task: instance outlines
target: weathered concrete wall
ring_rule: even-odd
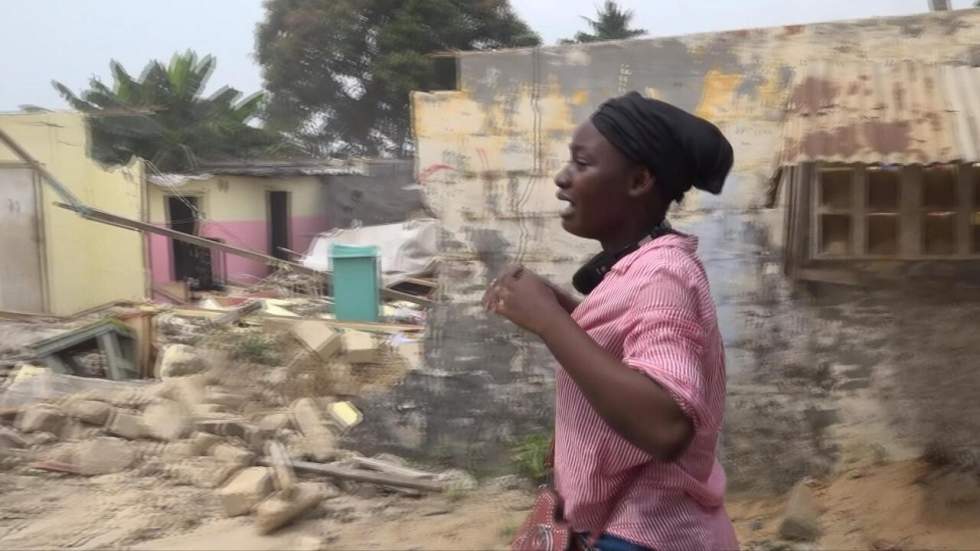
[[[410,160],[376,160],[365,162],[367,169],[367,175],[337,175],[328,177],[328,186],[323,209],[332,227],[347,228],[357,219],[364,225],[376,225],[400,222],[406,220],[414,213],[424,209],[421,191],[415,187],[414,161]]]
[[[803,474],[822,474],[843,463],[878,456],[900,457],[918,453],[931,437],[930,427],[947,425],[976,432],[963,418],[978,418],[974,397],[980,376],[974,366],[980,344],[971,338],[980,309],[975,292],[946,286],[944,292],[927,296],[925,289],[832,290],[791,286],[780,273],[783,209],[762,209],[780,138],[782,110],[804,65],[815,60],[891,62],[910,59],[925,63],[980,63],[980,10],[648,40],[466,54],[461,57],[461,90],[413,96],[419,173],[429,204],[445,224],[444,302],[433,311],[426,353],[429,370],[413,374],[393,393],[377,399],[362,433],[404,453],[411,450],[476,466],[504,466],[509,437],[551,427],[552,361],[540,345],[502,322],[488,318],[478,306],[485,284],[507,261],[519,261],[562,283],[597,247],[566,234],[560,229],[552,177],[567,157],[566,148],[572,129],[606,98],[635,88],[718,122],[735,146],[736,166],[721,197],[695,193],[670,215],[676,227],[699,236],[728,351],[729,403],[722,453],[733,489],[782,490]]]

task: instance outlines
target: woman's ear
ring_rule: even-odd
[[[646,196],[655,192],[655,178],[647,167],[636,167],[630,180],[629,193],[630,197],[638,198]]]

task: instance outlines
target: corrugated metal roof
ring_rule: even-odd
[[[800,74],[791,92],[784,128],[784,139],[779,164],[785,166],[810,161],[875,164],[926,164],[957,161],[980,162],[980,68],[903,62],[888,64],[842,64],[819,61]]]

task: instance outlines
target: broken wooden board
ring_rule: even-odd
[[[440,483],[412,478],[408,478],[384,473],[354,470],[325,464],[303,461],[293,461],[292,465],[295,470],[300,471],[325,475],[330,477],[357,482],[369,483],[396,488],[402,488],[436,493],[444,491],[445,486]],[[273,462],[270,458],[266,457],[259,460],[260,464],[268,466]]]

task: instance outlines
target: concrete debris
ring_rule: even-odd
[[[25,408],[19,415],[15,426],[22,432],[44,432],[60,434],[66,421],[66,416],[61,410],[51,405],[39,404]]]
[[[32,448],[33,447],[44,446],[58,441],[58,437],[56,435],[49,432],[39,432],[32,434],[29,441]]]
[[[327,461],[334,457],[336,450],[336,437],[325,419],[317,402],[310,398],[303,398],[295,401],[291,407],[292,418],[294,423],[304,437],[304,446],[311,456],[318,461]]]
[[[92,400],[71,400],[66,404],[65,409],[68,415],[85,423],[93,425],[101,426],[105,425],[112,410],[110,405],[100,401]]]
[[[186,437],[191,431],[193,426],[192,421],[185,408],[180,404],[174,401],[165,400],[148,406],[144,412],[142,419],[149,436],[162,441],[174,441]]]
[[[217,435],[212,434],[205,432],[195,432],[190,439],[193,449],[195,455],[205,455],[209,454],[212,448],[220,442],[221,438]]]
[[[225,417],[230,418],[238,417],[236,415],[228,411],[223,405],[214,403],[204,403],[193,406],[192,410],[194,418],[203,419],[213,419]]]
[[[184,459],[194,457],[198,455],[196,446],[194,442],[190,440],[183,440],[181,441],[168,443],[164,448],[161,457],[165,460],[171,461]]]
[[[141,416],[136,414],[117,409],[112,413],[106,426],[106,431],[111,434],[133,440],[141,439],[147,436],[147,429]]]
[[[200,373],[207,369],[207,365],[203,359],[198,355],[193,347],[181,344],[174,344],[166,347],[161,354],[157,366],[156,377],[164,379],[178,377]]]
[[[239,417],[234,418],[197,420],[194,424],[196,430],[220,436],[233,437],[248,441],[254,428]]]
[[[454,469],[445,471],[437,476],[436,480],[443,483],[448,491],[471,491],[476,490],[479,485],[477,480],[470,474],[461,470]]]
[[[296,485],[292,496],[288,497],[278,493],[261,502],[256,509],[256,527],[259,534],[268,534],[290,523],[308,510],[316,506],[327,496],[327,492],[320,484],[305,482]]]
[[[221,443],[216,445],[210,450],[210,455],[223,462],[245,466],[252,464],[255,459],[255,454],[244,448],[234,445],[226,443]]]
[[[819,523],[819,512],[811,489],[803,482],[799,482],[794,486],[789,495],[784,515],[779,526],[779,535],[787,540],[806,541],[815,541],[821,533]]]
[[[276,489],[289,495],[296,483],[296,476],[292,466],[291,461],[285,449],[280,442],[270,441],[266,446],[266,454],[269,459],[272,469],[274,477],[274,481]]]
[[[182,403],[186,408],[191,409],[205,401],[206,393],[207,378],[202,374],[188,376],[178,377],[166,380],[164,384],[165,389],[163,397],[173,399]]]
[[[84,475],[101,475],[120,472],[129,468],[136,460],[136,453],[131,444],[118,438],[100,437],[76,445],[75,454],[75,462],[80,473]]]
[[[490,491],[497,492],[524,490],[532,487],[529,481],[517,475],[504,475],[486,482],[484,486]]]
[[[231,410],[238,410],[243,406],[246,400],[244,396],[218,390],[213,387],[208,387],[205,394],[204,401],[210,404],[216,404]]]
[[[359,364],[374,363],[379,360],[379,347],[373,335],[360,331],[348,330],[343,335],[343,347],[346,361],[353,364]]]
[[[227,516],[232,517],[247,514],[272,491],[272,475],[270,469],[263,467],[249,467],[239,472],[223,487],[217,492]]]
[[[290,428],[292,425],[290,415],[286,413],[275,413],[273,414],[267,415],[260,420],[258,424],[259,430],[271,432],[275,433]]]
[[[205,489],[214,489],[219,487],[242,468],[241,465],[217,462],[212,458],[194,458],[181,461],[167,468],[167,475],[186,484]]]
[[[340,334],[325,323],[314,320],[303,320],[292,325],[291,332],[303,346],[314,353],[323,361],[328,361],[340,352],[343,342]]]
[[[0,448],[17,448],[21,449],[29,447],[29,443],[15,431],[4,427],[0,427]]]

